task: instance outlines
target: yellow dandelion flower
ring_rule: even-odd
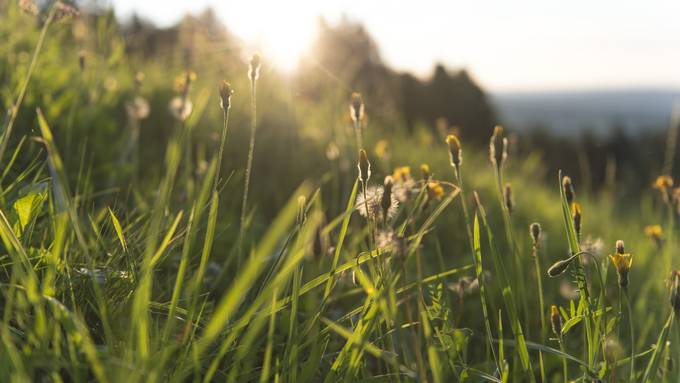
[[[623,241],[619,240],[616,244],[616,250],[615,254],[609,256],[617,272],[619,279],[619,285],[624,289],[628,284],[628,276],[630,269],[632,265],[632,255],[628,253],[625,253],[624,245]]]

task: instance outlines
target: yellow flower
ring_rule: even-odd
[[[389,145],[387,141],[383,139],[380,139],[376,144],[374,150],[374,152],[378,158],[383,159],[381,158],[385,158],[389,151]]]
[[[440,200],[444,194],[444,190],[440,183],[437,181],[430,181],[427,185],[427,189],[428,195],[430,199],[435,199]]]
[[[649,225],[644,228],[644,231],[645,235],[649,237],[654,239],[658,239],[662,237],[663,233],[662,227],[660,225],[656,224],[657,225]]]
[[[609,256],[617,272],[619,279],[619,284],[622,288],[626,288],[628,284],[628,276],[630,269],[632,265],[632,255],[628,253],[625,253],[623,241],[619,240],[616,245],[616,250],[615,254]]]
[[[196,73],[192,71],[186,71],[181,74],[175,78],[174,83],[174,88],[177,93],[184,93],[188,91],[190,84],[196,80]]]
[[[409,180],[411,177],[411,171],[409,166],[401,166],[403,167],[398,167],[394,169],[394,171],[392,175],[393,179],[398,182],[403,182]]]
[[[673,187],[673,180],[670,176],[664,175],[660,175],[662,176],[658,176],[653,185],[653,187],[659,190],[665,190]]]
[[[423,180],[428,180],[431,174],[429,165],[427,164],[423,164],[420,166],[420,170],[422,175]]]

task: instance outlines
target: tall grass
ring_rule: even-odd
[[[341,156],[332,167],[313,155],[329,143],[303,138],[290,147],[277,135],[273,141],[286,153],[286,172],[255,172],[254,145],[267,144],[267,135],[280,134],[262,119],[262,140],[256,114],[276,113],[277,82],[268,80],[256,99],[258,61],[251,61],[251,74],[226,73],[236,90],[250,86],[250,100],[231,99],[232,86],[210,76],[211,67],[196,66],[197,80],[188,75],[174,118],[164,105],[171,92],[166,82],[178,68],[158,67],[151,59],[125,58],[126,64],[149,65],[150,78],[158,71],[161,81],[148,80],[151,114],[139,136],[140,155],[131,178],[119,159],[129,140],[108,140],[102,127],[84,138],[67,130],[89,121],[124,126],[121,106],[140,94],[122,73],[102,71],[92,76],[110,76],[108,97],[100,97],[99,81],[60,85],[44,80],[72,74],[79,68],[52,65],[38,55],[72,52],[71,40],[49,32],[52,10],[40,26],[27,29],[32,58],[15,70],[0,59],[0,67],[19,91],[3,91],[12,106],[0,145],[0,162],[5,165],[0,180],[0,277],[2,321],[0,325],[0,381],[202,382],[471,381],[677,381],[678,273],[671,274],[671,306],[663,279],[675,264],[677,200],[668,179],[641,197],[642,203],[609,210],[612,202],[564,187],[564,176],[554,168],[559,185],[543,185],[534,175],[541,167],[538,155],[518,156],[505,164],[506,144],[489,126],[493,148],[491,169],[484,149],[468,146],[463,166],[461,139],[450,135],[444,143],[429,144],[397,131],[387,136],[377,117],[365,130],[363,98],[355,94],[351,107],[352,129],[336,129],[331,137]],[[28,20],[13,3],[0,22],[0,37],[25,38],[6,26]],[[610,259],[595,243],[598,236],[608,243],[625,238],[630,254],[616,248]],[[377,140],[389,140],[394,158],[386,162],[370,149]],[[663,221],[664,240],[646,240],[641,227]],[[296,121],[331,119],[321,107],[302,110]],[[38,94],[71,94],[80,105],[56,105]],[[323,94],[323,105],[346,117],[346,101]],[[271,145],[258,160],[270,169],[281,169]],[[242,196],[224,175],[243,170],[245,176]],[[428,163],[420,180],[403,166],[393,171],[391,162],[404,166]],[[85,154],[63,156],[71,139]],[[541,222],[540,235],[525,232],[530,222]],[[513,199],[503,192],[506,177],[513,180]],[[116,40],[115,32],[101,26],[102,40]],[[125,50],[112,50],[105,59],[115,61]],[[42,78],[40,90],[30,87],[32,76]],[[634,265],[619,262],[618,254],[633,259]],[[113,80],[126,90],[115,94]],[[375,107],[370,116],[389,112]],[[64,119],[61,110],[74,110]]]

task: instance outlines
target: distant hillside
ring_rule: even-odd
[[[622,90],[604,90],[557,92],[512,92],[492,94],[490,98],[501,120],[508,126],[518,130],[526,130],[539,127],[561,135],[573,135],[587,129],[596,134],[607,134],[613,126],[621,127],[630,133],[634,133],[649,129],[663,129],[668,126],[673,103],[680,101],[680,89],[626,89]]]

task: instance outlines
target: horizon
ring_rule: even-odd
[[[187,13],[196,14],[211,7],[228,30],[243,40],[245,51],[259,51],[279,69],[290,72],[311,41],[319,18],[334,24],[344,17],[362,24],[374,39],[386,64],[397,70],[411,72],[420,77],[429,76],[438,61],[450,68],[465,68],[482,87],[492,93],[504,92],[573,91],[588,89],[680,88],[680,79],[675,68],[680,67],[680,52],[671,48],[680,44],[680,24],[676,23],[674,15],[680,13],[680,3],[656,0],[651,4],[622,4],[609,0],[594,4],[578,1],[567,8],[556,4],[545,4],[537,0],[523,0],[521,6],[490,0],[473,3],[439,3],[427,0],[415,9],[392,3],[375,2],[350,5],[339,0],[318,3],[306,0],[283,4],[278,2],[233,2],[221,4],[215,0],[201,0],[190,2],[162,2],[155,0],[139,3],[128,0],[113,0],[110,4],[122,20],[135,13],[161,26],[173,25]]]

